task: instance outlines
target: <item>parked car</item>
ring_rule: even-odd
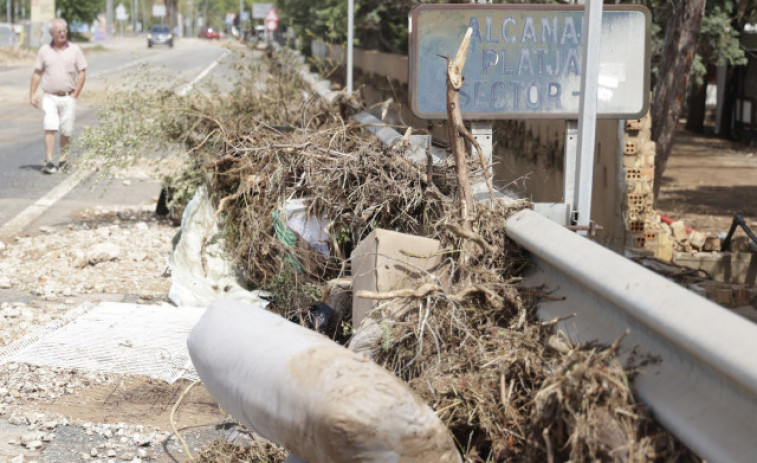
[[[168,25],[158,24],[160,25],[153,25],[150,29],[147,35],[147,43],[149,49],[154,45],[166,45],[173,48],[173,39],[174,37]]]
[[[219,29],[209,27],[207,28],[203,28],[200,32],[198,37],[200,38],[213,39],[220,39],[220,33]]]

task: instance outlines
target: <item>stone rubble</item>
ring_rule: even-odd
[[[103,299],[150,303],[165,303],[171,280],[165,274],[172,240],[178,229],[170,223],[154,214],[154,205],[127,207],[99,207],[82,212],[77,221],[64,227],[42,227],[35,236],[22,236],[0,242],[0,301],[0,348],[62,317],[70,310],[85,302],[96,302]],[[39,458],[40,450],[55,439],[56,431],[67,426],[81,426],[87,435],[97,437],[97,445],[79,454],[79,460],[95,462],[116,461],[140,462],[149,459],[146,448],[162,446],[171,434],[149,426],[71,421],[65,417],[25,411],[24,405],[51,403],[64,396],[74,394],[81,387],[116,383],[118,376],[10,363],[0,366],[0,420],[23,429],[23,434],[0,443],[14,447],[12,455],[0,453],[0,462],[29,463]]]

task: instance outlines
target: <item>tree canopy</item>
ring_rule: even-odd
[[[56,0],[56,9],[60,11],[60,16],[66,20],[69,24],[74,21],[85,23],[90,23],[96,19],[97,15],[105,10],[106,4],[106,0]]]

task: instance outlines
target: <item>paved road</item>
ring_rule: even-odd
[[[64,174],[44,175],[40,171],[43,154],[42,112],[28,104],[28,91],[34,59],[30,58],[25,62],[0,67],[0,144],[0,232],[7,240],[9,234],[59,220],[71,207],[79,207],[91,197],[101,204],[121,204],[126,197],[130,203],[144,201],[157,194],[157,183],[134,182],[128,192],[124,190],[124,185],[96,192],[90,190],[91,185],[78,184]],[[189,91],[188,84],[200,80],[210,80],[222,89],[231,87],[234,74],[228,63],[232,58],[222,42],[188,38],[178,40],[173,48],[155,47],[148,50],[145,37],[115,38],[104,45],[83,45],[89,65],[84,93],[80,99],[77,114],[77,130],[97,123],[97,111],[106,98],[107,92],[123,85],[141,81],[146,73],[160,74],[166,86],[178,92]],[[52,204],[42,215],[42,222],[28,219]],[[18,221],[19,214],[26,214],[28,218]],[[12,225],[9,229],[8,222],[15,219]]]

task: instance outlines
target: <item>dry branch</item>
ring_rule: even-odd
[[[472,28],[468,28],[461,44],[454,59],[450,61],[449,57],[444,57],[447,61],[447,89],[446,93],[447,109],[447,122],[449,141],[454,156],[461,201],[461,215],[465,223],[468,219],[469,213],[473,206],[472,194],[467,163],[467,146],[461,134],[465,129],[461,110],[459,93],[463,83],[462,70],[464,66],[472,34]]]

